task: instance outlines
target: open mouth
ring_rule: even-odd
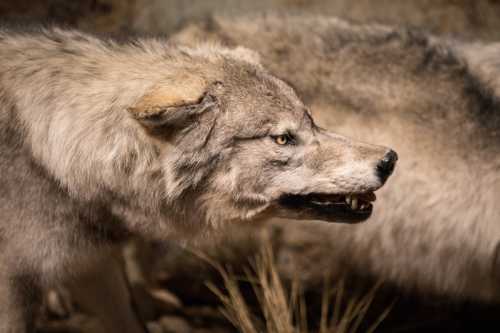
[[[313,219],[318,219],[332,222],[349,223],[354,223],[361,222],[369,218],[373,210],[373,203],[376,199],[374,192],[367,192],[365,193],[336,194],[310,193],[312,194],[300,195],[290,194],[282,196],[279,201],[280,204],[288,209],[292,209],[298,211],[302,211],[300,215],[309,216]]]

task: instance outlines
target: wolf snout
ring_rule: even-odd
[[[377,173],[382,182],[385,182],[387,179],[392,173],[395,167],[398,157],[397,153],[393,150],[391,148],[378,163],[376,167]]]

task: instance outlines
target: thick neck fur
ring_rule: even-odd
[[[161,199],[165,196],[165,185],[162,175],[169,172],[160,166],[159,157],[170,152],[154,144],[138,123],[125,111],[157,83],[172,84],[179,68],[185,68],[193,56],[202,62],[208,60],[192,51],[176,49],[163,42],[155,40],[139,41],[134,44],[120,45],[110,41],[103,41],[88,35],[54,29],[41,32],[37,36],[0,33],[0,84],[12,99],[19,119],[27,134],[25,145],[31,150],[35,160],[74,196],[87,201],[113,200],[139,207],[143,210],[159,212]]]

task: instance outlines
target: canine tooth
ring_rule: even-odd
[[[358,206],[358,200],[355,196],[353,199],[352,197],[351,207],[353,210],[357,210]]]
[[[351,205],[351,203],[352,199],[350,195],[347,195],[345,198],[346,203],[349,205]]]
[[[367,206],[366,204],[362,204],[361,206],[361,210],[364,210],[368,207]]]

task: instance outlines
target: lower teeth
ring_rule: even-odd
[[[353,210],[357,210],[358,206],[358,202],[357,198],[353,198],[351,203],[351,207]]]

